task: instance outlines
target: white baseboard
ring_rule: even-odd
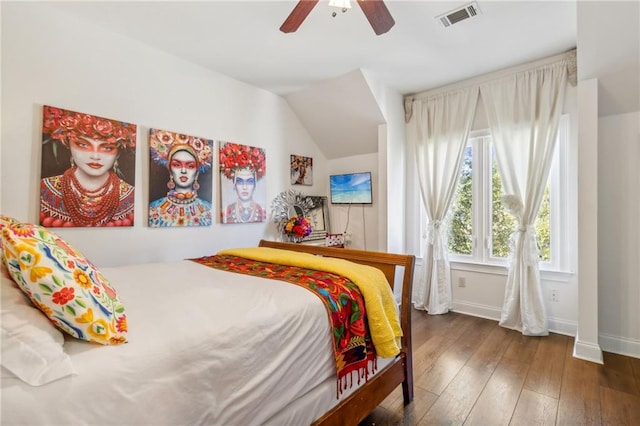
[[[460,302],[454,301],[453,311],[456,312],[473,316],[499,321],[501,316],[501,309],[491,306],[472,303],[466,302]]]
[[[576,358],[585,360],[600,364],[603,364],[603,355],[602,350],[599,345],[591,343],[583,342],[576,339],[574,344],[573,355]]]
[[[640,358],[640,341],[632,339],[604,334],[599,334],[599,342],[601,347],[605,351],[636,358]]]
[[[570,336],[575,337],[577,333],[577,323],[574,321],[570,321],[562,319],[553,318],[549,318],[548,321],[549,331],[554,333],[566,335]]]
[[[609,352],[636,358],[640,358],[640,341],[622,337],[603,334],[599,334],[599,346],[589,343],[579,341],[575,341],[573,355],[578,358],[598,363],[602,363],[602,350]],[[499,321],[501,316],[501,309],[497,307],[467,302],[454,301],[454,306],[452,311],[463,314]],[[574,337],[577,335],[577,322],[563,319],[553,318],[548,318],[549,332],[566,335]]]
[[[465,302],[454,302],[454,306],[453,311],[470,315],[499,321],[501,316],[501,308],[495,308],[497,307]],[[548,320],[549,332],[571,336],[576,336],[577,325],[575,322],[556,318],[549,318]]]

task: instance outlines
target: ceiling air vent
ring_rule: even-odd
[[[480,14],[480,10],[476,2],[473,2],[460,8],[455,9],[446,13],[436,17],[441,22],[444,27],[448,27],[465,19],[473,17]]]

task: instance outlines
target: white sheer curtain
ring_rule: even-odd
[[[419,100],[414,100],[412,106],[412,116],[407,125],[407,135],[411,153],[415,156],[421,194],[428,220],[421,276],[413,291],[413,302],[416,308],[425,310],[430,314],[444,314],[452,307],[452,298],[450,270],[447,252],[447,230],[443,223],[455,191],[465,147],[477,104],[479,90],[477,86]]]
[[[507,211],[517,219],[518,228],[511,236],[509,268],[500,325],[521,331],[525,335],[548,335],[548,325],[541,288],[538,262],[539,254],[534,225],[543,197],[550,169],[567,78],[567,59],[555,63],[480,86],[481,95],[484,103],[495,149],[497,163],[502,182],[504,195],[502,202]]]

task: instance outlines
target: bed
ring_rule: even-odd
[[[253,275],[240,274],[209,267],[202,262],[190,260],[104,268],[99,271],[117,291],[119,300],[126,306],[126,343],[118,345],[97,345],[60,333],[22,296],[18,286],[3,274],[2,291],[2,424],[172,424],[252,425],[273,424],[356,425],[400,384],[405,404],[413,400],[413,389],[409,303],[414,261],[413,256],[265,241],[260,241],[260,250],[307,253],[323,259],[343,259],[379,269],[396,291],[402,335],[397,356],[376,359],[365,372],[356,369],[337,381],[330,317],[318,297],[301,286]],[[10,364],[15,347],[11,340],[31,335],[34,326],[47,330],[50,348],[47,360],[31,360],[47,367],[25,380],[13,373],[24,366]],[[6,329],[15,322],[20,333]]]

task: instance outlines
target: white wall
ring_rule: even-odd
[[[382,85],[365,71],[365,76],[371,89],[386,120],[386,124],[379,127],[378,146],[378,165],[381,193],[379,199],[384,203],[379,207],[380,233],[380,250],[396,253],[408,253],[406,237],[407,209],[407,157],[405,139],[405,128],[403,98],[401,94],[394,90]]]
[[[39,208],[39,187],[42,105],[47,104],[138,124],[135,226],[121,229],[58,229],[54,230],[97,264],[105,266],[161,260],[171,260],[210,254],[228,246],[254,246],[260,238],[276,238],[274,226],[270,223],[223,225],[219,223],[218,176],[214,174],[214,210],[216,222],[210,227],[152,229],[146,226],[148,197],[148,128],[155,127],[220,140],[231,141],[265,148],[267,157],[266,189],[269,202],[280,192],[289,188],[289,155],[294,153],[314,157],[314,187],[304,187],[309,194],[326,194],[327,161],[284,100],[278,96],[212,72],[127,38],[105,31],[66,15],[43,3],[2,3],[2,135],[1,156],[2,171],[0,206],[2,213],[26,221],[37,221]]]
[[[640,112],[630,113],[603,117],[598,120],[598,255],[598,305],[600,344],[606,350],[640,357],[640,263],[640,185]]]
[[[369,205],[354,204],[350,206],[329,204],[329,208],[331,231],[334,233],[347,232],[348,248],[375,251],[384,251],[384,247],[379,247],[378,210],[381,202],[379,198],[381,182],[379,178],[378,163],[378,153],[340,158],[328,161],[328,175],[371,171],[372,175],[373,197],[373,203]]]
[[[597,105],[599,118],[597,124],[597,188],[584,184],[592,181],[590,176],[578,183],[597,192],[597,286],[596,293],[598,322],[596,329],[602,350],[640,357],[640,317],[637,310],[640,305],[640,251],[637,244],[640,239],[640,198],[638,165],[640,156],[640,2],[614,1],[577,2],[578,34],[578,81],[597,79]],[[592,123],[580,123],[587,127]]]
[[[596,78],[578,81],[578,96],[579,116],[578,137],[580,142],[578,148],[578,170],[579,184],[577,198],[580,214],[578,218],[578,233],[579,237],[577,246],[579,283],[578,290],[578,325],[573,353],[575,357],[600,363],[604,362],[601,348],[598,342],[598,293],[597,289],[598,261],[598,194],[597,190],[598,174],[598,118],[598,83]]]
[[[407,214],[406,190],[407,186],[407,163],[405,147],[405,128],[403,102],[402,96],[396,91],[382,85],[367,70],[362,70],[373,95],[386,121],[378,129],[378,153],[329,160],[329,174],[336,174],[372,170],[374,196],[372,205],[360,205],[352,206],[350,212],[346,206],[330,206],[331,224],[333,232],[343,232],[349,218],[347,231],[351,240],[348,247],[352,248],[397,253],[408,253],[405,238]]]

